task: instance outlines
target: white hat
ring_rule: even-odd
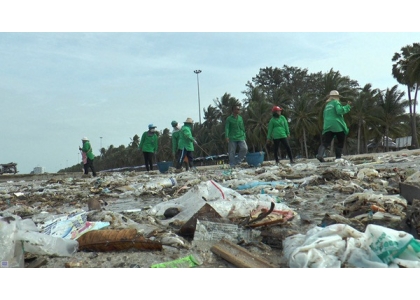
[[[183,123],[188,123],[193,124],[193,122],[192,118],[187,118],[185,122]]]
[[[84,137],[83,136],[82,141],[87,141],[90,140],[86,137]]]
[[[337,90],[332,90],[328,96],[329,98],[332,97],[342,97]]]

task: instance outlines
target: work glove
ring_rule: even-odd
[[[194,144],[197,145],[199,144],[197,142],[194,138]]]

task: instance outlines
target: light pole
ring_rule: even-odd
[[[201,115],[200,100],[199,82],[199,76],[198,78],[199,73],[203,72],[200,70],[194,70],[194,72],[197,76],[197,83],[198,93],[198,97],[199,113],[199,122],[201,126]]]

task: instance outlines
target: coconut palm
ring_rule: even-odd
[[[389,138],[391,134],[394,135],[400,135],[404,130],[404,122],[406,118],[404,112],[405,112],[405,108],[409,105],[407,100],[403,100],[404,93],[397,90],[398,85],[394,85],[390,90],[389,88],[383,93],[379,93],[378,98],[378,104],[381,109],[378,116],[381,120],[381,124],[383,127],[383,135],[387,138]],[[390,143],[386,142],[386,151],[389,151],[389,144]]]
[[[232,107],[236,105],[241,105],[239,100],[227,93],[226,93],[221,97],[220,101],[217,97],[215,100],[213,100],[215,104],[218,111],[217,116],[218,118],[224,122],[225,122],[226,118],[231,115],[232,111]]]
[[[265,100],[263,95],[262,95],[257,88],[253,93],[254,97],[258,97],[258,100],[254,98],[250,99],[249,104],[245,111],[243,115],[244,120],[248,146],[253,152],[262,150],[263,148],[267,153],[266,142],[266,138],[268,129],[268,123],[270,119],[271,115],[271,104]]]
[[[307,94],[295,98],[293,107],[290,111],[290,116],[291,120],[290,125],[290,130],[296,138],[300,141],[303,148],[301,153],[305,153],[305,157],[308,158],[307,135],[310,134],[316,134],[315,130],[317,121],[317,112],[314,108],[316,100],[312,97]]]
[[[203,127],[207,128],[211,128],[221,122],[220,117],[220,112],[218,108],[213,106],[209,105],[207,109],[204,108],[204,121],[202,124]]]
[[[420,49],[418,48],[417,48],[413,50],[414,53],[410,55],[409,59],[410,63],[409,77],[412,82],[416,83],[417,86],[417,88],[420,83]],[[418,88],[416,91],[417,92]]]
[[[356,124],[357,128],[357,154],[361,154],[361,142],[362,138],[365,146],[368,139],[367,133],[368,133],[367,127],[373,127],[377,124],[381,123],[381,120],[373,112],[376,106],[375,106],[377,102],[380,91],[377,89],[372,89],[372,84],[366,84],[358,93],[352,102],[352,105],[350,117],[352,124]]]
[[[339,91],[340,95],[342,96],[342,100],[353,99],[356,93],[356,91],[359,86],[356,80],[352,80],[347,76],[342,76],[339,71],[335,71],[331,68],[330,71],[323,75],[322,84],[320,91],[319,89],[320,94],[318,96],[321,98],[325,98],[329,94],[331,90],[335,90]]]
[[[170,132],[168,128],[165,128],[158,138],[158,152],[157,159],[160,161],[171,161],[172,159],[172,142]]]
[[[392,59],[394,63],[392,67],[392,72],[393,76],[399,83],[407,86],[408,103],[410,119],[411,130],[412,140],[412,145],[416,150],[419,146],[418,143],[416,123],[417,123],[416,105],[417,105],[418,78],[415,76],[417,67],[416,66],[418,61],[416,56],[420,51],[420,43],[413,43],[412,45],[408,45],[401,48],[401,52],[395,53]],[[411,97],[411,92],[415,91],[414,92],[414,98]]]

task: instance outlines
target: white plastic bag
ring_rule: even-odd
[[[6,218],[0,218],[0,259],[1,267],[6,267],[10,268],[17,267],[24,267],[24,256],[22,242],[15,240],[15,236],[17,231],[17,223],[20,217],[16,216]]]
[[[46,255],[67,256],[71,256],[77,251],[78,247],[78,242],[74,240],[66,239],[52,236],[36,232],[30,231],[18,231],[16,235],[16,239],[23,241],[25,251],[33,254]]]

